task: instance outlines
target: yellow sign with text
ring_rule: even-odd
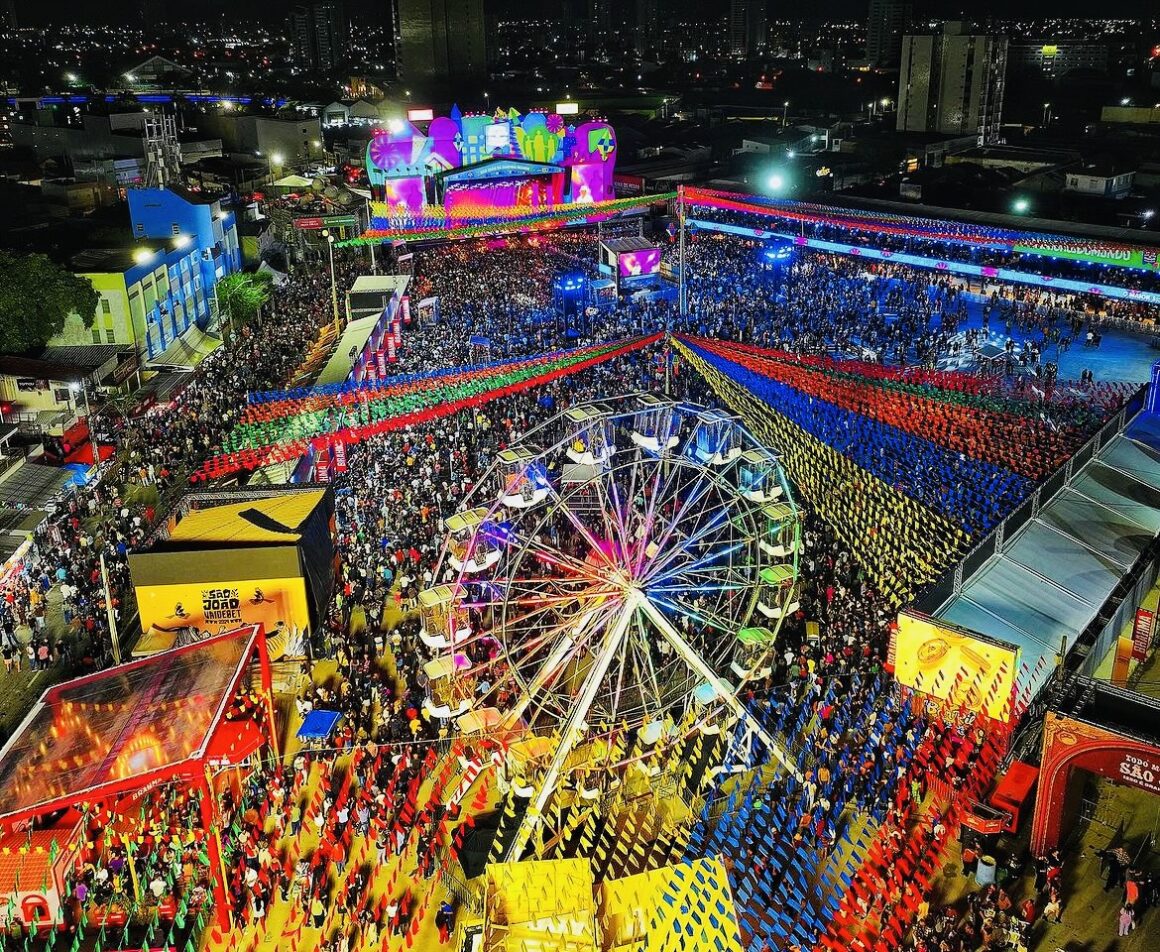
[[[946,702],[948,707],[984,712],[993,719],[1006,722],[1012,715],[1013,694],[1018,667],[1019,647],[992,640],[962,628],[908,611],[903,611],[898,618],[895,660],[895,677],[901,683]]]
[[[176,631],[186,627],[214,633],[224,632],[244,625],[262,623],[269,634],[282,622],[284,627],[304,629],[309,628],[310,620],[305,578],[297,577],[208,583],[137,586],[136,591],[142,630]]]

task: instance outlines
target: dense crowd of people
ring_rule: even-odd
[[[991,236],[991,242],[970,241],[947,234],[948,222],[932,223],[940,235],[925,234],[923,224],[917,224],[912,231],[894,232],[871,225],[850,231],[846,223],[798,220],[776,229],[794,235],[834,242],[850,247],[865,247],[888,252],[913,254],[941,261],[956,262],[1006,269],[1034,276],[1041,275],[1117,287],[1127,287],[1154,292],[1160,290],[1160,270],[1132,265],[1118,266],[1100,261],[1100,254],[1128,263],[1125,252],[1099,248],[1099,242],[1083,243],[1074,239],[1061,242],[1072,255],[1053,255],[1050,240],[1045,243],[1043,253],[1015,250],[1011,236]],[[1105,318],[1150,319],[1151,311],[1146,305],[1123,299],[1108,299],[1088,294],[1069,294],[1064,297],[1071,309],[1093,317],[1097,322]],[[733,211],[694,205],[689,213],[692,218],[704,217],[711,221],[725,221],[747,227],[769,229],[770,223],[744,211]],[[1086,252],[1093,257],[1089,262],[1080,258]],[[1015,294],[1024,290],[1016,285]]]
[[[484,755],[452,737],[449,722],[430,715],[425,664],[435,656],[419,636],[418,594],[436,583],[446,517],[460,510],[500,451],[576,400],[655,388],[660,346],[623,356],[513,396],[371,438],[351,448],[344,471],[334,474],[339,572],[327,618],[311,640],[295,700],[299,716],[319,708],[342,713],[342,727],[323,746],[265,766],[218,798],[226,880],[234,922],[263,929],[273,906],[290,906],[286,929],[318,929],[321,949],[380,949],[387,935],[413,940],[429,923],[444,944],[454,931],[458,900],[445,875],[481,807],[467,803]],[[921,901],[905,871],[945,846],[953,807],[929,790],[968,791],[987,774],[976,768],[993,753],[975,722],[945,721],[896,688],[883,669],[900,590],[884,586],[818,506],[803,524],[798,606],[782,626],[767,678],[746,686],[743,702],[785,751],[788,769],[754,773],[724,800],[710,797],[688,831],[687,855],[721,854],[738,900],[746,938],[775,947],[813,942],[837,912],[849,856],[867,859],[857,881],[868,887],[852,905],[862,935],[888,935]],[[562,321],[551,291],[556,276],[579,269],[594,277],[595,236],[580,234],[465,243],[417,252],[412,299],[438,297],[439,322],[412,324],[400,353],[399,373],[416,373],[625,337],[667,327],[809,355],[853,354],[879,364],[932,366],[971,342],[959,332],[967,304],[961,285],[890,264],[866,281],[864,266],[825,256],[803,256],[781,275],[753,266],[750,243],[700,236],[690,247],[690,316],[683,323],[671,298],[644,295]],[[277,293],[266,314],[211,355],[175,403],[121,419],[104,435],[118,443],[117,473],[74,492],[40,530],[21,570],[5,584],[0,620],[6,667],[79,657],[88,668],[107,662],[108,620],[130,593],[126,556],[146,539],[167,496],[221,441],[242,415],[248,392],[274,389],[294,376],[307,348],[331,319],[327,273],[302,269]],[[998,478],[1031,479],[949,451],[928,473],[898,470],[883,476],[971,532],[987,529],[1027,486],[996,487]],[[916,950],[991,948],[1013,911],[1001,888],[972,893],[965,915],[921,914],[910,939]],[[162,840],[134,866],[158,900],[204,903],[208,870],[197,850]],[[988,302],[986,319],[1062,344],[1085,332],[1074,303],[1020,293]],[[111,837],[73,886],[79,904],[105,904],[126,891],[124,851]],[[847,437],[835,449],[873,470],[888,427],[868,417],[861,429],[830,420]],[[791,384],[780,384],[772,401],[808,432],[823,417],[817,401],[794,410]],[[684,369],[674,377],[679,398],[718,403],[707,382]],[[47,631],[48,603],[55,589],[69,634]],[[339,255],[339,283],[345,288],[368,261]],[[854,816],[870,831],[878,853],[850,832]],[[474,656],[494,685],[507,673]],[[896,460],[908,459],[907,446],[889,445]],[[1134,918],[1143,906],[1139,896],[1124,906]]]
[[[87,485],[70,491],[39,528],[17,571],[4,580],[0,605],[0,637],[6,670],[15,671],[24,663],[33,670],[62,661],[86,671],[111,661],[108,591],[114,620],[122,618],[125,600],[131,597],[127,554],[141,544],[153,527],[159,503],[168,502],[190,472],[212,451],[243,411],[247,393],[282,385],[298,368],[309,345],[330,320],[329,274],[302,266],[284,287],[276,287],[262,317],[240,328],[202,362],[189,384],[170,403],[139,408],[139,412],[117,417],[108,414],[95,425],[103,444],[115,443],[119,451]],[[349,285],[358,267],[353,259],[342,258],[339,264],[339,279]],[[48,626],[52,590],[59,594],[62,625]]]

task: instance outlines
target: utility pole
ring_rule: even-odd
[[[106,604],[107,619],[109,627],[114,664],[120,664],[122,660],[120,643],[116,620],[116,614],[110,589],[105,556],[102,551],[99,559],[103,591]]]
[[[332,288],[332,298],[333,320],[335,330],[336,338],[340,335],[341,329],[338,305],[336,278],[334,260],[334,249],[335,235],[328,229],[324,229],[323,234],[328,244],[330,272]]]

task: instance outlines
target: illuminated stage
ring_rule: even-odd
[[[441,217],[460,223],[506,216],[514,217],[570,205],[593,205],[612,200],[616,144],[614,129],[604,121],[587,121],[571,125],[558,113],[531,112],[521,116],[516,110],[497,110],[494,115],[461,114],[456,107],[449,117],[438,117],[429,121],[397,122],[375,134],[367,147],[366,166],[372,190],[372,227],[385,230],[402,222]]]

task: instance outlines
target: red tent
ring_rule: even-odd
[[[209,767],[239,763],[266,744],[275,742],[270,665],[262,626],[253,625],[49,687],[0,752],[0,833],[58,812],[116,800],[168,781],[184,782],[202,791],[202,821],[206,832],[216,831]],[[259,708],[255,717],[230,720],[226,714],[256,661],[261,686]],[[207,837],[211,866],[221,880],[221,856],[216,834]],[[215,906],[223,915],[227,905],[222,882],[215,883]]]

